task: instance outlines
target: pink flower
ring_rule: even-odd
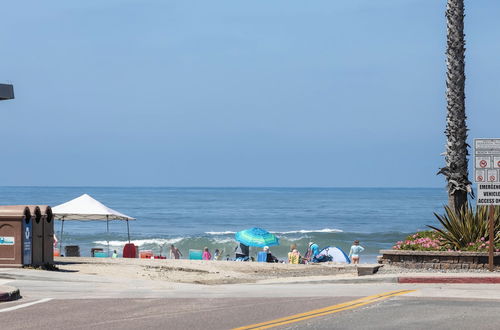
[[[481,237],[481,239],[479,240],[484,241],[485,239],[485,237]]]

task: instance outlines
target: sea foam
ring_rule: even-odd
[[[149,239],[135,240],[131,240],[130,243],[132,243],[137,246],[142,246],[146,244],[155,244],[159,245],[170,244],[174,244],[179,242],[185,238],[179,237],[178,238],[166,239]],[[127,240],[125,241],[109,241],[110,246],[114,246],[118,247],[123,246],[130,242]],[[101,241],[95,241],[92,243],[102,245],[107,245],[108,243],[107,241],[99,240]]]
[[[279,235],[288,234],[297,234],[318,233],[328,233],[343,232],[343,230],[339,229],[335,229],[325,228],[323,229],[306,229],[302,230],[286,231],[282,232],[278,231],[271,231],[271,233]],[[208,231],[210,232],[205,232],[205,234],[210,235],[229,235],[234,234],[237,232],[231,231],[218,231],[220,232],[212,231]]]

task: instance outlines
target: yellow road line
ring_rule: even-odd
[[[396,296],[413,292],[416,290],[398,290],[365,297],[351,301],[318,309],[303,313],[293,315],[265,322],[250,325],[233,329],[234,330],[249,330],[266,329],[287,324],[301,321],[317,317],[335,313],[346,310],[353,309],[359,307]]]

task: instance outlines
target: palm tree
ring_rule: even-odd
[[[439,173],[445,175],[448,183],[447,187],[448,193],[448,206],[456,212],[463,208],[467,202],[467,195],[472,192],[471,187],[471,183],[468,178],[468,156],[467,131],[465,107],[465,47],[464,24],[464,0],[447,0],[446,16],[447,20],[447,76],[446,83],[447,89],[446,93],[447,101],[447,124],[445,132],[447,139],[446,149],[445,154],[446,166],[440,169]]]

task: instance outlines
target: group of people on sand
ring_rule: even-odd
[[[301,255],[296,244],[291,244],[288,256],[288,263],[293,264],[301,264],[321,262],[319,257],[320,251],[319,245],[313,242],[309,242],[307,251],[304,256]],[[250,251],[249,246],[239,242],[238,243],[234,251],[234,261],[249,261],[254,259],[250,257]],[[359,264],[360,259],[360,255],[365,249],[360,245],[358,240],[355,240],[350,249],[349,258],[351,258],[353,264]],[[205,247],[202,256],[202,260],[222,260],[222,251],[215,249],[213,256],[207,247]],[[271,253],[269,246],[264,246],[262,253],[265,253],[265,261],[272,263],[281,262]],[[179,249],[172,244],[170,247],[170,259],[179,259],[182,255]]]
[[[303,257],[298,250],[296,244],[292,244],[290,247],[290,251],[288,254],[288,263],[293,264],[300,264],[320,262],[320,258],[318,257],[320,250],[318,244],[313,242],[309,242],[308,248],[306,253]],[[350,249],[349,257],[352,261],[353,264],[359,264],[360,257],[360,253],[364,251],[363,247],[359,245],[359,240],[355,240],[352,245]]]
[[[208,247],[205,247],[203,251],[202,258],[202,260],[221,260],[222,254],[222,253],[219,249],[215,249],[213,256],[210,252]],[[173,259],[179,259],[183,256],[179,249],[172,244],[170,246],[170,258]]]

